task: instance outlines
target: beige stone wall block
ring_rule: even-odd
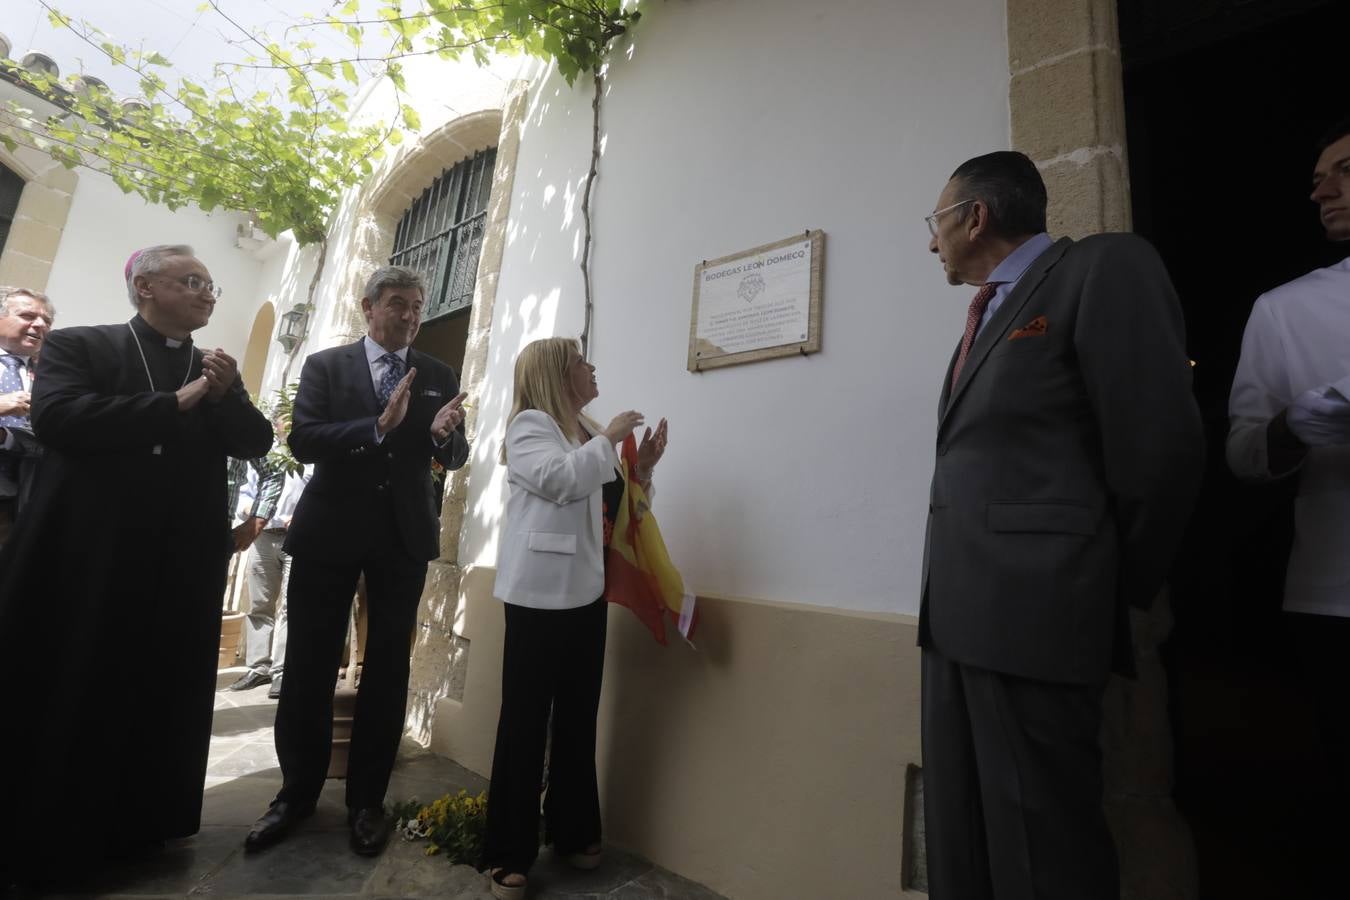
[[[62,229],[35,220],[16,218],[9,233],[5,247],[6,251],[12,251],[41,260],[54,260],[56,252],[60,244]]]
[[[627,609],[611,606],[598,741],[605,839],[737,900],[843,897],[921,898],[901,888],[905,766],[919,761],[919,654],[912,617],[849,613],[800,605],[700,597],[701,623],[694,650],[675,637],[662,648]],[[431,747],[482,774],[489,770],[500,700],[503,606],[490,596],[494,569],[475,566],[464,574],[465,634],[472,646],[462,702],[448,699],[438,705]]]
[[[434,693],[443,683],[446,665],[453,636],[450,632],[427,627],[425,623],[419,623],[415,638],[410,670],[409,687],[410,692],[420,692]]]
[[[1009,59],[1011,71],[1018,72],[1043,61],[1090,48],[1103,46],[1117,50],[1119,45],[1116,0],[1007,0]]]
[[[1127,177],[1123,161],[1109,153],[1100,153],[1083,165],[1068,160],[1046,168],[1042,171],[1049,194],[1049,229],[1052,234],[1078,238],[1089,234],[1131,230]]]
[[[474,283],[474,309],[490,309],[497,304],[497,284],[501,279],[501,274],[490,271],[490,273],[478,273],[478,281]],[[486,312],[468,321],[468,336],[481,339],[490,333],[494,322]],[[486,343],[483,347],[483,352],[486,352]]]
[[[480,266],[479,273],[480,279],[484,274],[497,275],[500,271],[508,227],[508,220],[506,214],[495,218],[489,213],[480,251]]]
[[[410,206],[416,197],[403,190],[399,189],[389,189],[372,208],[376,214],[389,218],[396,222]]]
[[[465,341],[465,355],[463,360],[461,381],[465,383],[473,383],[475,391],[480,387],[480,383],[485,374],[488,358],[491,336],[490,328],[473,328],[472,322]],[[493,302],[495,291],[495,277],[492,292],[484,292],[483,302],[489,303]],[[471,399],[470,402],[473,406],[469,414],[470,418],[476,418],[473,410],[477,409],[478,400]]]
[[[457,566],[433,560],[429,565],[419,610],[419,622],[421,626],[447,632],[453,631],[458,611],[462,572]]]
[[[25,287],[45,291],[51,268],[51,262],[47,260],[40,260],[13,251],[8,246],[0,257],[0,284]],[[53,298],[54,303],[60,304],[60,298]]]
[[[1076,55],[1012,77],[1010,84],[1012,146],[1040,162],[1086,147],[1105,146],[1122,143],[1124,139],[1123,96],[1120,91],[1120,65],[1117,55],[1104,51]]]
[[[466,669],[469,646],[467,641],[450,634],[428,635],[427,641],[415,651],[409,679],[407,729],[415,739],[424,744],[429,741],[437,707],[443,699],[463,697],[463,676]]]
[[[454,503],[462,505],[467,497],[467,483],[472,467],[472,463],[467,463],[461,468],[450,473],[444,492],[444,501],[446,505]]]
[[[461,574],[457,566],[432,561],[428,568],[412,650],[408,691],[409,699],[406,726],[415,738],[424,743],[429,740],[437,702],[450,694],[453,678],[452,660],[457,656],[467,656],[468,642],[454,635],[453,628],[458,612]],[[462,661],[457,668],[462,671],[465,665]]]
[[[457,562],[460,538],[465,516],[465,498],[467,494],[467,482],[472,464],[467,462],[462,468],[448,474],[443,495],[439,552],[439,559],[443,562]]]
[[[443,157],[447,166],[452,165],[473,154],[496,144],[501,124],[500,111],[493,110],[471,114],[456,122],[453,127],[436,133],[429,138],[428,145]]]
[[[20,145],[10,155],[6,150],[6,155],[13,160],[12,168],[27,181],[37,180],[54,169],[64,168],[47,154],[28,146]]]
[[[23,190],[14,216],[18,219],[27,219],[58,229],[63,229],[72,204],[72,196],[69,192],[60,191],[37,182],[30,182]]]
[[[451,496],[447,489],[444,499],[440,519],[441,524],[438,560],[448,563],[458,563],[459,542],[465,514],[465,506],[462,499]],[[446,477],[453,480],[453,474]]]
[[[53,165],[40,176],[36,180],[43,184],[56,190],[71,194],[75,191],[78,184],[79,177],[76,171],[53,162]]]
[[[497,301],[497,283],[500,277],[498,271],[485,271],[478,269],[478,281],[474,283],[474,305],[468,314],[468,339],[472,340],[475,336],[484,335],[493,328],[493,307]]]

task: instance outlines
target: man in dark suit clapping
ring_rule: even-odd
[[[463,400],[454,371],[439,361],[409,348],[420,326],[424,300],[421,276],[405,268],[383,267],[369,277],[361,303],[369,329],[361,341],[309,355],[302,370],[288,443],[298,461],[316,465],[293,516],[284,548],[293,558],[288,590],[289,636],[286,675],[277,712],[275,739],[284,782],[279,794],[245,839],[246,850],[259,850],[278,841],[312,812],[324,782],[331,750],[332,697],[357,578],[365,575],[369,612],[367,643],[356,708],[346,787],[352,850],[363,855],[379,854],[388,840],[391,824],[383,814],[383,802],[404,722],[411,636],[429,561],[437,556],[439,526],[430,469],[433,457],[449,470],[463,466],[469,450],[463,427]]]
[[[1192,395],[1181,311],[1163,263],[1149,243],[1126,233],[1053,241],[1046,232],[1046,189],[1033,163],[1021,153],[999,152],[969,160],[953,173],[929,218],[931,251],[939,256],[950,284],[976,286],[965,331],[941,386],[921,606],[923,758],[930,895],[936,900],[1071,897],[1077,900],[1113,900],[1119,896],[1118,865],[1102,809],[1100,731],[1103,689],[1110,670],[1132,671],[1128,607],[1148,605],[1163,584],[1198,489],[1203,461],[1201,422]]]

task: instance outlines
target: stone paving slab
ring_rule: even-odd
[[[271,735],[276,702],[266,698],[266,685],[242,693],[224,690],[244,669],[222,670],[218,681],[201,832],[194,837],[172,842],[155,857],[101,873],[97,884],[81,885],[71,893],[43,895],[43,900],[422,900],[492,900],[486,877],[470,866],[452,865],[441,856],[426,856],[424,843],[394,839],[378,858],[359,857],[349,850],[343,780],[328,780],[315,811],[287,840],[259,854],[243,852],[243,837],[277,792],[281,779]],[[669,873],[634,855],[606,847],[603,865],[591,872],[576,871],[545,849],[530,874],[530,898],[540,900],[724,900],[707,888]],[[474,795],[487,789],[485,779],[405,739],[387,794],[391,803],[414,798],[427,802],[463,789]]]

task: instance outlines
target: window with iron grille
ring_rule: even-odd
[[[390,264],[411,268],[421,273],[427,285],[423,321],[429,321],[471,307],[496,155],[495,147],[484,150],[446,170],[411,205],[398,224]]]
[[[0,252],[4,248],[17,208],[20,196],[25,186],[24,179],[0,163]]]

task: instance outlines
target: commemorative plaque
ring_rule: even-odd
[[[824,231],[817,230],[734,254],[706,261],[695,267],[688,365],[690,372],[784,356],[813,353],[820,351],[821,293],[823,270]]]

